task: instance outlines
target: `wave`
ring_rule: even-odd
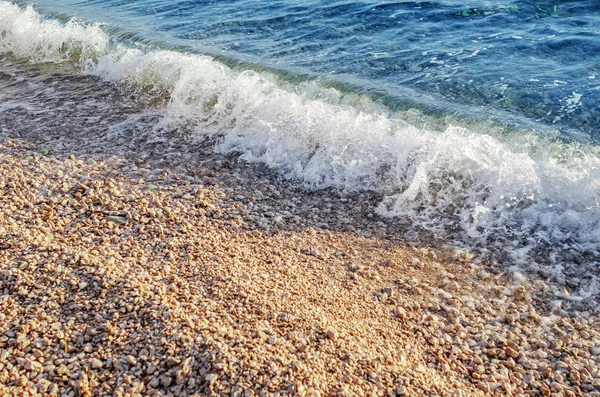
[[[108,53],[109,49],[109,37],[100,29],[99,25],[86,25],[82,22],[74,19],[65,24],[55,20],[43,20],[31,5],[23,9],[12,3],[0,0],[0,51],[29,59],[38,62],[51,62],[69,59],[79,62],[83,68],[91,66],[99,57]]]
[[[279,171],[283,176],[313,189],[333,188],[349,191],[370,190],[379,192],[385,197],[378,210],[383,217],[410,217],[415,224],[441,234],[458,236],[461,240],[499,254],[506,260],[523,265],[560,262],[562,267],[591,265],[600,258],[600,150],[598,146],[563,142],[528,131],[511,131],[489,123],[445,125],[443,129],[417,127],[402,119],[412,113],[394,114],[365,96],[344,93],[312,81],[293,84],[285,82],[272,73],[231,68],[207,56],[173,51],[130,48],[114,40],[97,25],[91,25],[73,20],[65,24],[41,18],[32,7],[21,8],[11,3],[0,2],[0,51],[37,62],[74,62],[86,73],[123,86],[134,92],[141,92],[164,99],[164,124],[193,126],[190,139],[214,138],[218,152],[238,154],[247,161],[263,163]]]

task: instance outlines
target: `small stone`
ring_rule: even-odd
[[[535,362],[528,360],[527,360],[522,363],[523,367],[530,369],[537,369],[538,366],[537,365]]]
[[[181,362],[181,360],[175,357],[168,357],[166,362],[168,367],[174,367],[180,364]]]
[[[126,355],[126,361],[131,365],[136,365],[137,363],[137,359],[133,356],[132,355],[128,355],[127,357]]]
[[[405,395],[406,395],[406,388],[403,386],[399,386],[396,390],[396,394],[400,396]]]
[[[46,394],[51,384],[48,380],[44,379],[40,379],[40,381],[38,381],[37,386],[39,389],[41,393]]]
[[[66,372],[67,374],[68,368],[63,364],[62,364],[56,369],[56,373],[59,375],[64,375]]]
[[[516,322],[517,318],[517,316],[513,314],[509,313],[507,313],[506,315],[505,313],[504,319],[507,324],[513,324]]]
[[[311,387],[307,391],[307,396],[310,397],[321,397],[321,395],[320,391]]]
[[[552,382],[551,387],[552,391],[559,393],[561,393],[563,389],[563,387],[557,382]]]
[[[152,388],[156,388],[160,383],[160,382],[159,378],[153,377],[149,383],[149,386]]]
[[[82,396],[87,396],[91,397],[91,395],[89,389],[89,381],[87,376],[84,372],[77,383],[77,395]]]
[[[91,361],[91,367],[94,369],[98,369],[103,367],[103,362],[100,360],[96,358],[93,358]]]
[[[24,366],[24,368],[28,371],[38,371],[42,368],[42,364],[36,361],[27,361]]]
[[[600,355],[600,346],[595,346],[590,348],[590,353],[595,356],[596,356]]]
[[[121,224],[125,222],[128,219],[122,216],[107,216],[105,219],[116,224]]]
[[[152,364],[148,364],[146,370],[146,374],[149,375],[153,374],[156,370],[157,368]]]
[[[508,346],[506,346],[504,350],[505,354],[509,357],[516,358],[518,357],[518,352],[512,348]]]
[[[147,349],[143,349],[139,352],[138,357],[141,359],[145,361],[149,359],[148,358],[149,353]]]
[[[307,348],[306,344],[301,343],[296,346],[297,351],[303,353],[301,352],[305,352]]]
[[[164,388],[169,387],[172,382],[172,378],[166,375],[162,375],[160,378],[160,383]]]
[[[407,318],[407,314],[404,308],[400,307],[398,307],[394,309],[393,314],[396,317],[403,320]]]
[[[337,338],[337,334],[336,331],[329,329],[331,330],[327,330],[326,335],[328,339],[332,339],[333,340]]]
[[[258,338],[263,339],[267,339],[268,335],[263,331],[262,330],[258,330],[257,333]]]
[[[205,380],[210,383],[214,382],[217,379],[218,375],[216,374],[208,374],[205,376]]]

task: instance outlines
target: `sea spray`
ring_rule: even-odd
[[[62,24],[55,20],[43,20],[31,5],[23,9],[12,3],[0,1],[0,52],[11,53],[15,56],[26,58],[36,62],[49,62],[69,60],[75,61],[83,67],[89,66],[101,56],[107,53],[109,49],[109,37],[96,25],[87,25],[75,20]]]

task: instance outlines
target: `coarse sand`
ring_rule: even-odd
[[[356,232],[310,228],[293,230],[281,225],[268,233],[255,226],[243,200],[226,200],[227,192],[175,173],[144,170],[126,159],[44,154],[22,141],[4,139],[0,145],[0,396],[278,396],[394,396],[600,396],[600,323],[595,316],[543,311],[533,298],[549,288],[544,282],[492,273],[474,262],[467,252],[411,245],[383,237],[365,237]]]

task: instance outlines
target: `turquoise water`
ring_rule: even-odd
[[[374,94],[392,108],[421,107],[429,110],[456,113],[468,117],[493,118],[501,122],[530,126],[533,121],[567,136],[583,142],[600,140],[600,3],[591,0],[563,1],[472,1],[468,0],[414,1],[201,1],[166,1],[146,0],[120,1],[40,0],[35,3],[41,11],[79,17],[88,21],[103,22],[123,36],[143,41],[152,40],[167,46],[178,46],[204,54],[218,55],[226,59],[272,68],[290,75],[301,75],[351,86],[360,92]]]
[[[557,280],[563,285],[569,280],[582,297],[597,296],[600,289],[600,72],[600,5],[591,1],[329,1],[106,1],[40,0],[34,7],[0,0],[0,131],[68,128],[74,119],[90,120],[89,130],[106,141],[124,139],[134,130],[148,140],[167,141],[170,131],[189,142],[210,139],[216,151],[269,166],[281,177],[305,188],[376,192],[382,199],[377,210],[378,216],[401,220],[468,248]],[[103,97],[111,86],[128,98],[149,98],[147,107],[134,116]]]

